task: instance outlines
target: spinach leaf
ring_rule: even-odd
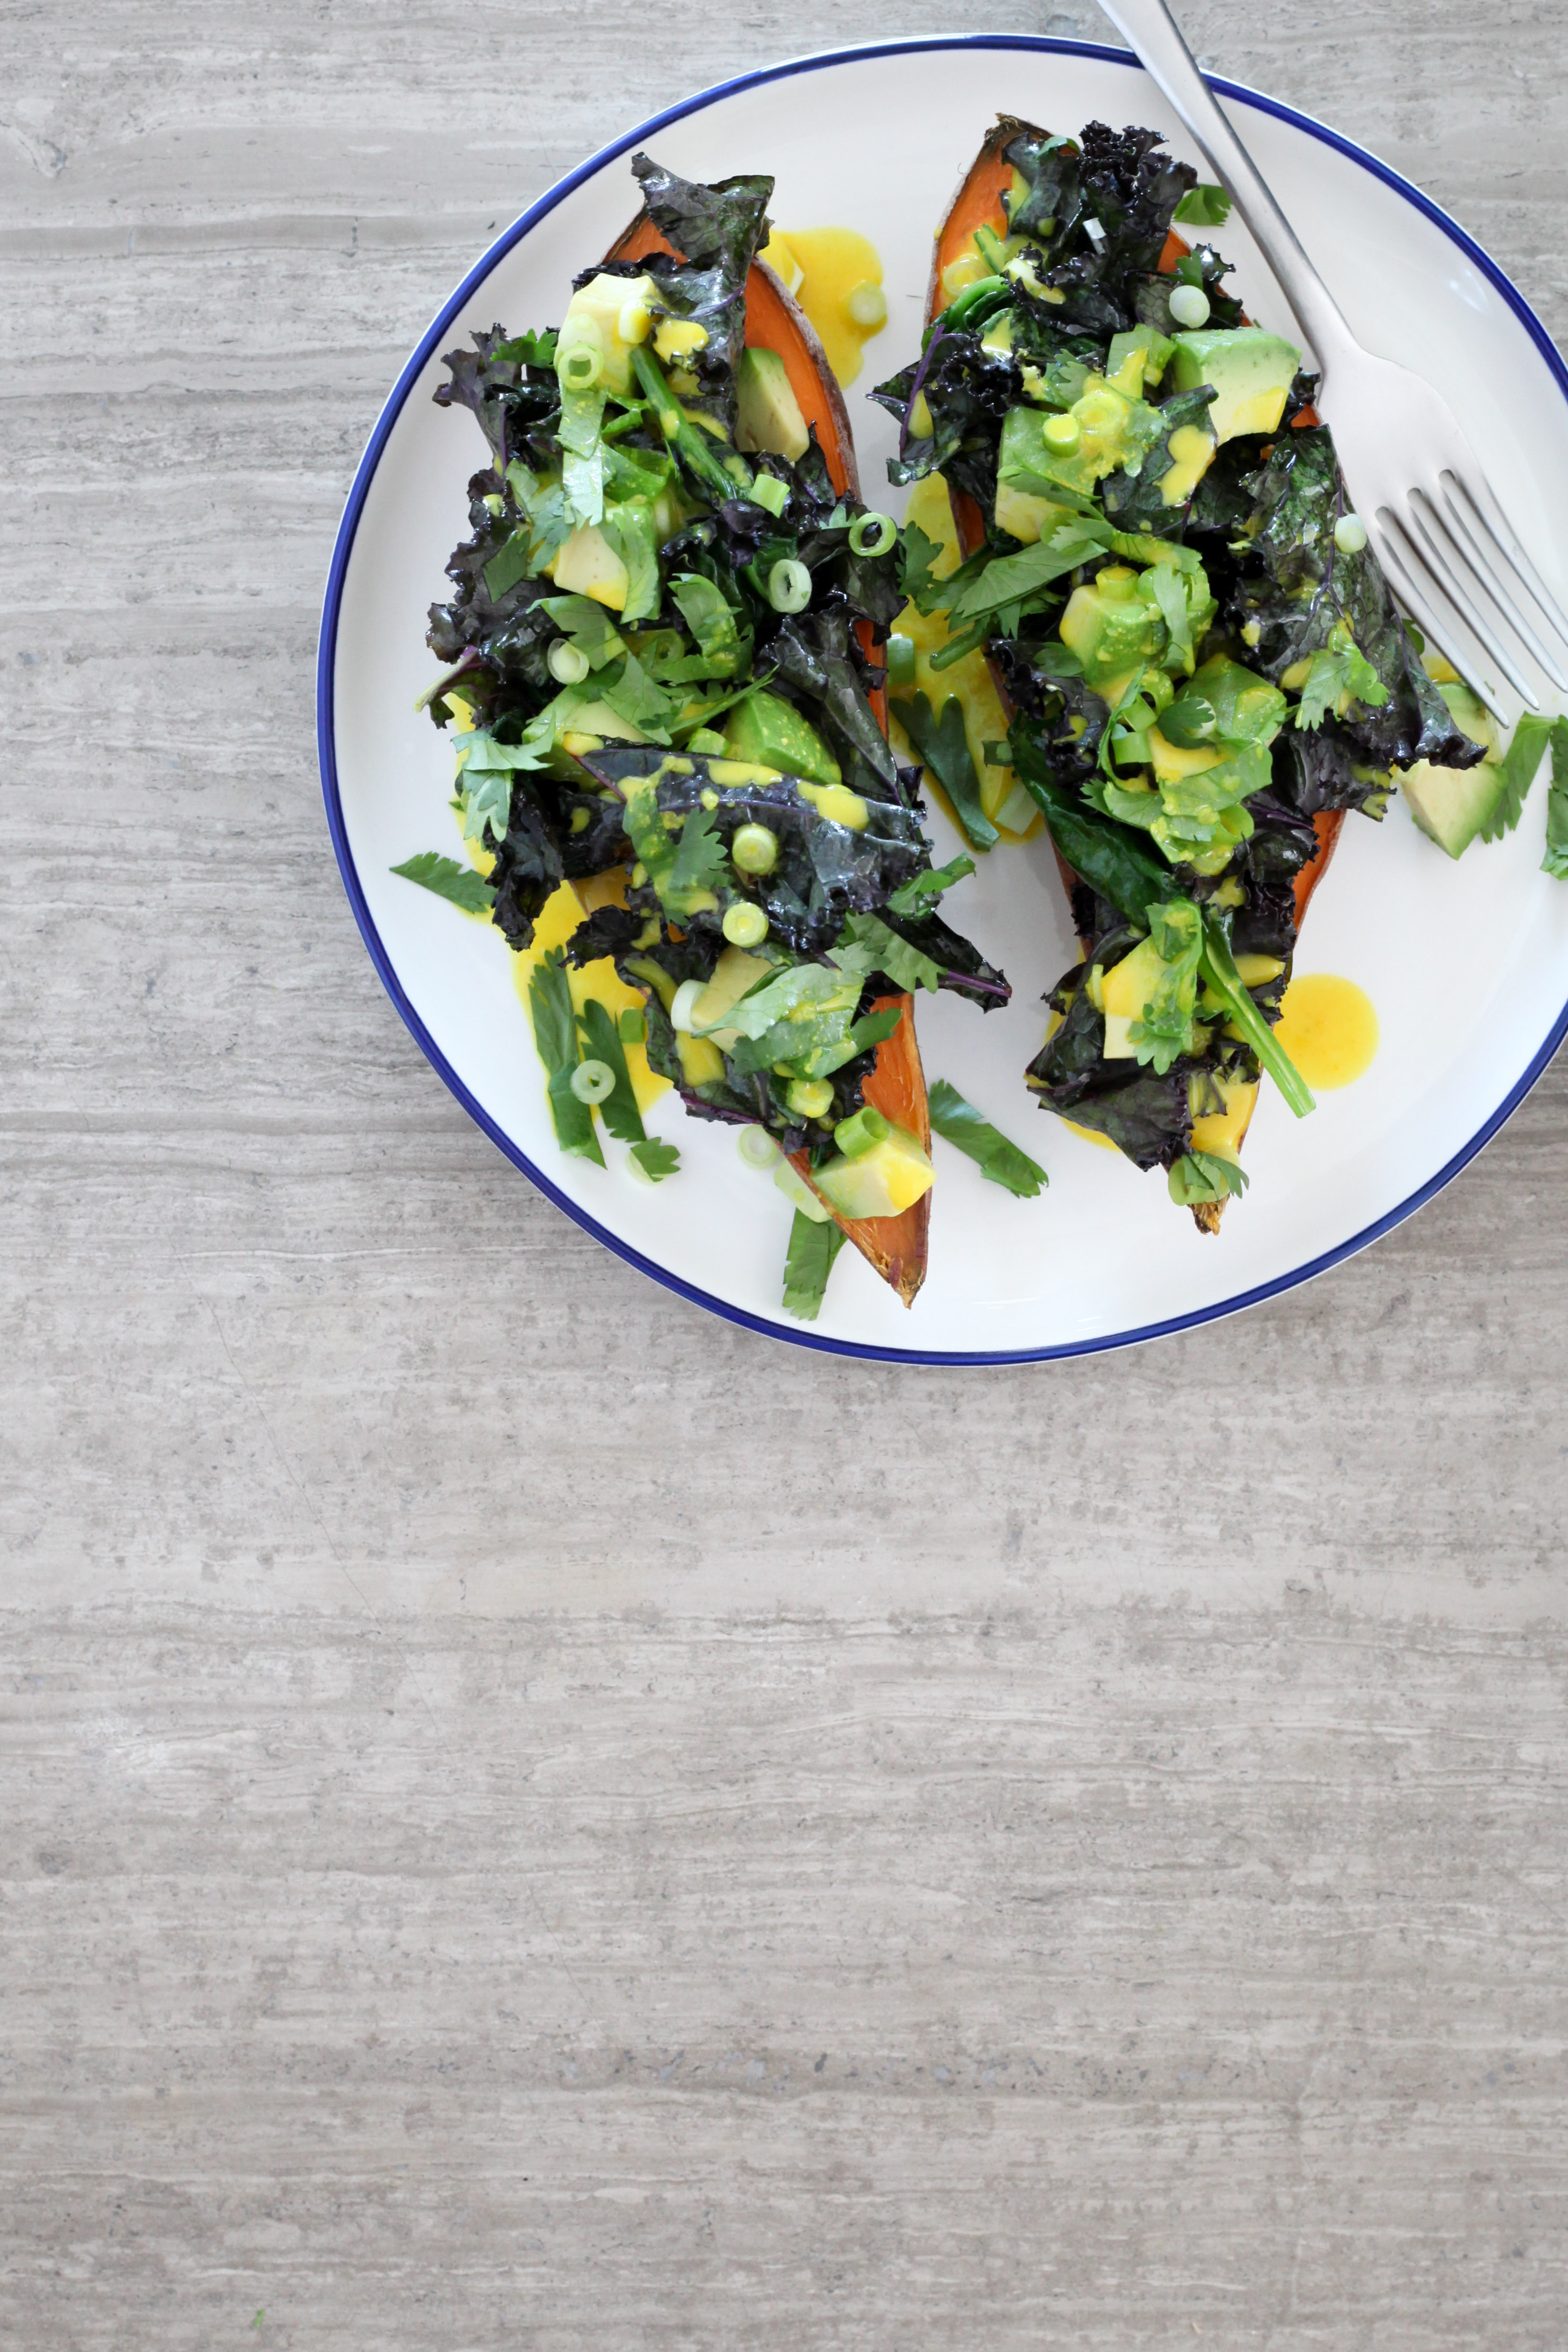
[[[602,1061],[612,1070],[616,1083],[610,1094],[598,1104],[601,1118],[611,1135],[628,1143],[641,1143],[647,1136],[626,1062],[619,1026],[601,1002],[590,998],[578,1016],[578,1025],[587,1045],[589,1057]]]
[[[438,895],[470,914],[489,916],[494,903],[494,889],[473,868],[431,852],[421,853],[389,870]]]
[[[802,1320],[815,1321],[819,1314],[829,1276],[846,1237],[841,1228],[831,1221],[816,1223],[798,1209],[795,1213],[790,1234],[784,1282],[783,1305],[785,1311]]]
[[[1146,928],[1148,907],[1164,901],[1171,885],[1170,868],[1122,824],[1089,810],[1077,793],[1060,784],[1037,750],[1028,730],[1016,721],[1009,733],[1016,773],[1044,815],[1052,838],[1068,866],[1104,902],[1141,928]]]
[[[929,1087],[929,1112],[932,1129],[977,1163],[984,1176],[1021,1198],[1035,1198],[1048,1181],[1044,1170],[991,1125],[944,1079],[936,1079]]]
[[[889,709],[901,724],[922,761],[944,789],[966,836],[974,846],[984,849],[995,845],[999,833],[984,812],[978,782],[964,729],[963,708],[955,696],[947,698],[939,720],[933,718],[926,693],[919,690],[912,698],[890,701]]]
[[[558,1143],[563,1151],[605,1165],[590,1108],[573,1093],[570,1080],[579,1063],[576,1020],[563,951],[555,948],[540,959],[530,976],[529,999],[536,1045],[548,1076],[547,1093]]]

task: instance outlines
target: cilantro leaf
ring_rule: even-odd
[[[1035,1198],[1048,1181],[1043,1169],[990,1124],[944,1079],[937,1079],[929,1088],[929,1112],[932,1129],[977,1163],[984,1176],[1021,1198]]]
[[[591,670],[600,669],[626,650],[625,642],[604,606],[589,597],[574,593],[550,596],[541,600],[544,610],[587,659]]]
[[[1342,625],[1336,625],[1330,643],[1313,654],[1294,720],[1298,728],[1316,730],[1344,696],[1373,708],[1387,702],[1389,691]]]
[[[1216,227],[1224,226],[1231,211],[1232,200],[1228,193],[1217,184],[1200,182],[1187,192],[1177,205],[1173,217],[1176,222],[1187,225]]]
[[[730,880],[729,861],[725,846],[716,829],[712,814],[700,804],[686,814],[666,889],[671,894],[685,890],[717,890]]]
[[[493,345],[489,355],[491,362],[500,361],[528,367],[552,368],[554,364],[557,339],[556,330],[547,330],[541,332],[528,331]]]
[[[650,1139],[633,1144],[629,1156],[642,1170],[651,1182],[657,1183],[677,1171],[679,1164],[679,1152],[678,1147],[662,1140]]]
[[[1153,993],[1127,1030],[1139,1064],[1152,1066],[1157,1076],[1165,1076],[1175,1060],[1191,1048],[1199,962],[1204,943],[1200,909],[1190,901],[1179,899],[1149,908],[1150,939],[1161,961]]]
[[[510,821],[511,779],[510,771],[489,770],[471,774],[464,771],[463,813],[465,839],[483,846],[487,827],[497,846],[504,839]]]
[[[570,1080],[579,1063],[576,1020],[562,950],[557,947],[540,958],[529,978],[529,1000],[536,1046],[548,1075],[547,1093],[557,1139],[563,1151],[605,1165],[590,1107],[573,1093]]]
[[[933,569],[944,552],[942,544],[929,536],[918,523],[910,522],[904,527],[901,541],[900,585],[906,601],[912,601],[922,613],[929,609],[923,601],[937,583]]]
[[[974,861],[962,854],[942,868],[931,868],[917,873],[893,891],[887,903],[892,912],[902,915],[915,915],[956,883],[975,872]]]
[[[468,913],[487,916],[494,907],[494,887],[470,867],[429,851],[415,856],[391,871],[440,896]]]
[[[999,840],[997,830],[984,813],[976,774],[964,731],[963,709],[955,696],[945,700],[940,719],[933,717],[928,697],[921,690],[910,699],[899,699],[889,704],[922,762],[944,790],[963,831],[973,846],[987,849]]]
[[[498,602],[521,579],[529,574],[532,567],[530,528],[524,527],[514,531],[485,565],[483,572],[487,591],[492,602]]]
[[[1480,837],[1488,842],[1501,837],[1517,827],[1525,800],[1552,733],[1553,722],[1545,718],[1525,714],[1520,719],[1509,749],[1501,763],[1503,789],[1498,803],[1487,824],[1480,828]]]
[[[786,1259],[782,1303],[785,1311],[800,1319],[814,1321],[818,1315],[832,1268],[846,1238],[841,1228],[830,1221],[816,1223],[797,1209],[793,1219]]]
[[[578,1016],[578,1024],[586,1042],[589,1055],[605,1063],[615,1075],[616,1086],[597,1107],[608,1133],[627,1143],[641,1143],[647,1137],[626,1059],[619,1026],[602,1003],[590,998]]]
[[[1194,1151],[1178,1160],[1169,1171],[1168,1187],[1172,1200],[1179,1205],[1190,1206],[1212,1204],[1243,1194],[1250,1180],[1238,1163],[1210,1152]]]

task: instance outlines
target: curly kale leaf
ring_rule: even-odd
[[[553,367],[553,339],[527,336],[512,341],[498,323],[489,331],[472,333],[473,352],[458,349],[442,356],[451,379],[433,394],[437,405],[465,405],[474,413],[496,457],[498,472],[520,456],[542,465],[548,461],[551,435],[560,412],[560,389]]]
[[[1460,730],[1426,670],[1370,547],[1350,554],[1335,546],[1333,528],[1349,505],[1328,427],[1319,425],[1281,433],[1265,467],[1250,479],[1253,502],[1231,614],[1253,648],[1248,660],[1277,681],[1298,664],[1352,645],[1384,693],[1375,707],[1349,677],[1333,691],[1359,697],[1340,716],[1344,737],[1363,763],[1372,767],[1406,766],[1419,758],[1457,768],[1471,765],[1481,756],[1481,748]],[[1325,695],[1331,680],[1320,670]]]

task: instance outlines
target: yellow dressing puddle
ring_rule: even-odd
[[[905,605],[894,624],[895,631],[910,638],[915,648],[915,689],[925,693],[933,711],[939,716],[948,697],[956,697],[963,713],[966,740],[979,782],[982,808],[1008,839],[1020,840],[1039,830],[1042,819],[1010,769],[989,764],[984,746],[1005,740],[1008,721],[982,649],[974,650],[949,667],[932,671],[930,659],[948,642],[946,614],[922,615],[912,603]],[[942,549],[931,568],[936,578],[949,577],[961,560],[946,484],[939,473],[919,481],[911,493],[906,518]],[[896,718],[890,721],[890,739],[897,757],[908,762],[916,756]],[[927,770],[924,784],[955,823],[957,819],[940,785]]]
[[[1331,974],[1311,973],[1294,978],[1287,988],[1275,1036],[1310,1088],[1326,1091],[1350,1085],[1368,1069],[1378,1049],[1379,1026],[1374,1006],[1363,990],[1350,980]]]
[[[886,326],[886,299],[880,299],[883,268],[877,249],[866,236],[844,227],[774,231],[760,257],[776,271],[816,330],[839,386],[847,387],[860,373],[864,364],[863,345]]]

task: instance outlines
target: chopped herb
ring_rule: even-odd
[[[579,1061],[576,1019],[561,948],[545,952],[530,975],[529,1000],[537,1049],[548,1075],[548,1095],[557,1139],[563,1150],[604,1165],[603,1153],[595,1129],[592,1108],[572,1093],[571,1079]]]
[[[962,706],[955,696],[947,698],[939,719],[933,717],[928,697],[921,690],[910,699],[900,699],[889,704],[921,761],[943,789],[971,845],[983,849],[992,847],[999,838],[996,828],[984,813],[976,774],[965,735]]]
[[[933,1081],[929,1091],[929,1110],[932,1129],[977,1163],[984,1176],[1021,1198],[1035,1198],[1048,1181],[1044,1170],[991,1124],[943,1078]]]
[[[791,1228],[784,1281],[783,1305],[785,1311],[802,1320],[815,1321],[819,1312],[832,1269],[846,1237],[841,1228],[831,1221],[816,1223],[796,1209]]]
[[[495,894],[492,886],[469,866],[431,852],[420,853],[390,871],[429,890],[470,914],[488,915],[493,908]]]
[[[616,1085],[598,1106],[605,1126],[613,1136],[630,1144],[644,1141],[646,1134],[626,1059],[620,1029],[602,1003],[590,999],[578,1017],[578,1024],[587,1045],[589,1057],[605,1063],[615,1075]]]
[[[959,881],[976,871],[973,860],[961,854],[942,867],[928,869],[915,875],[893,891],[888,901],[889,909],[900,915],[916,914]]]
[[[641,1168],[651,1182],[658,1183],[677,1171],[679,1165],[679,1152],[677,1147],[666,1141],[649,1139],[633,1145],[629,1156]]]
[[[1216,227],[1225,226],[1231,211],[1232,200],[1228,193],[1217,184],[1200,182],[1186,194],[1176,206],[1173,218],[1183,225]]]

